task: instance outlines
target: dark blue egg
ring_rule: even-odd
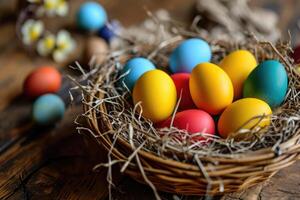
[[[49,125],[53,124],[63,118],[63,117],[65,110],[65,105],[61,98],[58,96],[54,94],[46,94],[41,96],[34,102],[33,107],[32,113],[33,119],[37,124],[42,125]]]
[[[90,1],[92,2],[87,2],[82,4],[79,9],[77,13],[77,23],[80,28],[90,31],[94,31],[98,30],[104,26],[107,20],[107,15],[105,10],[100,4]]]
[[[267,60],[258,65],[250,74],[244,83],[243,88],[243,97],[252,97],[260,99],[268,103],[270,107],[274,108],[280,105],[284,100],[287,92],[288,86],[288,78],[287,73],[283,65],[279,61],[275,60]]]
[[[110,42],[111,39],[115,37],[115,34],[118,30],[120,26],[119,22],[115,20],[114,20],[110,23],[105,24],[100,30],[99,29],[98,35],[108,42]]]

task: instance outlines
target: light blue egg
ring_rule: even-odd
[[[81,5],[77,13],[77,23],[80,28],[91,31],[95,31],[98,30],[104,26],[107,20],[107,15],[105,9],[99,4],[95,2],[86,2]]]
[[[33,107],[32,115],[35,122],[40,125],[49,125],[53,124],[63,118],[63,117],[65,110],[65,105],[61,98],[58,96],[54,94],[46,94],[41,96],[34,102]]]
[[[182,42],[172,53],[169,60],[169,64],[170,70],[174,73],[179,73],[183,72],[187,73],[191,73],[192,70],[197,64],[205,62],[210,62],[212,54],[211,49],[208,43],[205,41],[201,39],[195,38],[191,38],[193,39],[188,39]]]
[[[124,77],[123,81],[128,88],[132,91],[134,86],[136,82],[139,78],[141,76],[146,72],[155,69],[155,65],[149,60],[145,58],[140,57],[136,57],[129,60],[125,65],[122,71],[122,74],[129,73]]]
[[[279,61],[275,60],[268,60],[259,64],[250,74],[244,83],[243,90],[243,97],[252,97],[260,99],[265,101],[269,106],[273,108],[279,106],[284,100],[287,92],[288,86],[288,78],[287,73],[283,65]]]

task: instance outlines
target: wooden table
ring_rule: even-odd
[[[77,104],[69,105],[63,121],[52,127],[42,128],[32,125],[30,118],[31,101],[22,96],[22,83],[27,74],[38,65],[56,65],[53,61],[26,54],[16,39],[15,33],[16,5],[14,0],[7,3],[0,1],[0,25],[0,84],[0,199],[106,199],[108,194],[105,170],[95,173],[92,169],[95,164],[106,160],[105,152],[84,136],[77,133],[73,122],[76,116],[81,113],[81,106]],[[147,17],[143,9],[144,4],[149,10],[155,10],[160,7],[170,10],[176,18],[183,20],[190,20],[194,1],[186,1],[176,0],[171,2],[166,0],[145,1],[129,0],[125,2],[121,0],[106,1],[101,2],[106,8],[111,18],[117,18],[126,26],[137,23]],[[267,182],[243,192],[214,198],[221,199],[300,199],[300,161],[292,166],[282,170]],[[298,31],[295,27],[297,18],[296,14],[300,7],[299,1],[294,0],[282,0],[275,3],[270,0],[254,1],[253,4],[260,4],[275,10],[281,15],[280,28],[285,31],[289,26],[293,32]],[[113,199],[154,199],[153,195],[150,189],[133,181],[129,178],[118,176],[116,180],[116,186],[113,190]],[[72,5],[71,14],[69,18],[61,22],[61,26],[68,26],[75,23],[72,17],[81,0],[76,0]],[[76,53],[76,58],[81,58],[84,41],[84,36],[77,33],[76,37],[79,42],[79,49]],[[72,73],[67,67],[68,63],[63,63],[58,67],[64,74]],[[59,93],[67,102],[68,96],[65,89]],[[172,199],[172,194],[163,194],[164,199]],[[64,87],[70,87],[68,81],[64,81]],[[52,21],[49,26],[57,26]],[[294,37],[294,42],[299,38]]]

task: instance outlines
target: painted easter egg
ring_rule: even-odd
[[[189,83],[190,91],[192,99],[196,106],[201,109],[213,115],[216,115],[223,111],[226,107],[232,103],[233,97],[233,87],[230,79],[226,72],[216,65],[211,63],[203,63],[197,65],[192,71]]]
[[[195,108],[195,106],[191,97],[189,87],[189,82],[190,74],[186,73],[179,73],[171,75],[171,77],[174,82],[176,89],[178,98],[179,98],[181,93],[181,99],[178,110],[185,110],[191,108]]]
[[[65,105],[61,98],[58,96],[54,94],[45,94],[36,99],[36,100],[33,105],[33,109],[32,113],[33,119],[37,124],[42,125],[49,125],[53,124],[63,118],[63,117],[65,110]]]
[[[98,30],[104,26],[107,20],[107,15],[105,9],[99,4],[95,2],[89,1],[90,2],[86,2],[81,5],[77,13],[77,23],[80,28],[90,31],[94,31]]]
[[[288,78],[287,73],[283,65],[279,61],[275,60],[267,60],[258,65],[250,74],[246,80],[244,84],[243,91],[243,97],[251,97],[260,99],[264,101],[269,104],[273,108],[279,106],[284,100],[287,92],[288,86]]]
[[[115,33],[117,32],[120,27],[120,23],[116,20],[114,20],[110,23],[107,23],[99,30],[98,35],[103,38],[106,42],[110,42],[111,39],[115,37]]]
[[[29,97],[34,98],[47,93],[55,93],[60,89],[61,85],[61,80],[62,80],[60,72],[55,68],[53,67],[40,67],[35,70],[28,75],[24,82],[23,88],[24,90],[24,94]]]
[[[295,47],[294,50],[294,51],[291,55],[291,56],[294,60],[295,65],[296,64],[299,64],[300,62],[300,45],[299,45]]]
[[[122,75],[126,74],[124,77],[123,81],[128,88],[132,91],[136,82],[145,72],[156,69],[154,64],[149,60],[145,58],[140,57],[136,57],[129,60],[125,65],[121,73]]]
[[[104,39],[97,37],[93,36],[88,38],[86,43],[85,56],[86,63],[90,63],[91,64],[87,66],[89,67],[93,67],[97,65],[101,65],[106,59],[109,51],[109,48],[107,44]]]
[[[244,81],[245,81],[250,73],[257,65],[256,59],[252,53],[246,50],[238,50],[231,53],[222,60],[219,65],[228,75],[230,78],[232,82],[234,90],[234,99],[238,99],[242,96],[243,86]]]
[[[145,73],[139,78],[134,87],[133,92],[133,97],[134,105],[141,102],[142,111],[142,115],[146,118],[150,119],[154,123],[162,121],[167,119],[172,114],[174,109],[176,105],[177,97],[175,84],[173,82],[170,76],[166,73],[160,70],[152,70]]]
[[[179,44],[174,50],[171,55],[169,61],[169,65],[170,69],[173,73],[177,73],[182,72],[190,73],[195,66],[200,63],[207,62],[211,60],[212,53],[209,44],[205,41],[201,39],[197,38],[191,38],[193,39],[188,39]]]
[[[190,110],[186,110],[176,113],[173,123],[173,127],[175,127],[182,130],[185,130],[190,133],[203,133],[214,134],[215,132],[215,124],[213,119],[207,112],[197,109],[188,109]],[[168,119],[160,125],[161,128],[166,127],[170,127],[171,123],[171,117]],[[203,137],[198,138],[199,139]]]
[[[270,116],[273,112],[267,103],[261,100],[254,98],[245,98],[236,101],[227,107],[221,115],[218,121],[218,128],[219,134],[224,138],[228,138],[229,134],[237,131],[241,128],[244,129],[248,129],[253,127],[256,125],[262,127],[266,126],[270,124]],[[262,119],[258,116],[267,116]]]

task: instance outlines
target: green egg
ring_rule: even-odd
[[[260,99],[268,103],[270,107],[274,108],[280,106],[284,100],[288,89],[288,78],[287,73],[283,65],[279,61],[275,60],[266,60],[258,65],[250,74],[244,83],[243,90],[243,97],[251,97]]]

